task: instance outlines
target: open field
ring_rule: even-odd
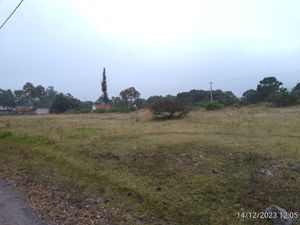
[[[183,120],[161,121],[153,121],[148,111],[141,111],[128,114],[92,114],[70,115],[28,116],[0,116],[0,161],[2,169],[13,175],[30,177],[34,181],[45,187],[55,187],[58,195],[80,209],[85,199],[98,199],[91,203],[97,209],[111,215],[111,224],[201,224],[205,225],[272,224],[266,219],[237,219],[237,212],[263,212],[270,204],[276,204],[292,212],[300,212],[300,107],[280,108],[247,107],[236,109],[225,109],[217,112],[193,111]],[[267,176],[257,171],[267,168],[274,176]],[[103,217],[91,216],[91,220],[101,223]],[[66,219],[60,223],[67,224],[76,224]],[[62,194],[65,189],[69,194]],[[295,224],[300,224],[297,220]]]

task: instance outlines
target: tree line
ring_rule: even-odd
[[[75,112],[90,112],[94,102],[90,101],[82,101],[72,96],[70,93],[66,94],[57,92],[52,85],[46,88],[41,85],[34,86],[31,82],[27,82],[22,89],[13,91],[9,89],[7,90],[0,89],[0,105],[11,107],[21,106],[25,107],[42,108],[50,108],[52,113]],[[211,99],[211,92],[207,90],[191,90],[187,92],[182,92],[175,95],[159,96],[152,96],[146,99],[140,98],[140,92],[133,87],[126,88],[120,92],[119,96],[109,98],[108,93],[105,68],[104,68],[101,85],[102,95],[95,101],[101,104],[106,104],[115,109],[134,108],[150,108],[156,102],[160,102],[160,107],[167,106],[164,108],[170,108],[170,102],[177,102],[177,104],[189,107],[205,106]],[[283,83],[278,80],[275,76],[266,77],[260,81],[255,89],[250,89],[244,92],[242,98],[237,97],[230,91],[212,90],[213,101],[223,106],[254,104],[265,102],[269,102],[276,106],[286,106],[298,104],[300,100],[300,83],[296,84],[294,88],[290,91],[283,87]],[[156,109],[159,108],[156,104]]]
[[[256,89],[250,89],[243,93],[243,95],[242,102],[248,104],[256,104],[262,102],[269,102],[276,106],[287,106],[294,105],[299,103],[300,95],[300,83],[297,83],[294,88],[290,91],[286,88],[282,86],[283,84],[282,82],[278,81],[276,77],[272,76],[270,77],[266,77],[262,80],[258,84]]]

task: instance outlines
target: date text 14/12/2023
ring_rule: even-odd
[[[294,219],[298,219],[300,218],[300,214],[297,212],[282,213],[274,212],[237,212],[237,214],[236,214],[238,219],[275,219],[280,218],[285,219],[289,218]]]

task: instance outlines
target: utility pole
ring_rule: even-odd
[[[213,97],[212,86],[213,82],[209,82],[210,84],[210,89],[211,97],[210,95],[211,99],[210,97],[211,103],[213,101]]]

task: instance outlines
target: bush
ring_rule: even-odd
[[[108,112],[108,110],[102,109],[97,109],[92,112],[97,113],[104,113]]]
[[[297,104],[298,96],[294,93],[284,92],[281,92],[273,94],[271,98],[271,102],[277,107],[284,107],[293,105]]]
[[[209,101],[211,102],[207,102],[204,107],[208,110],[218,110],[223,108],[223,105],[216,101]]]
[[[181,101],[177,99],[175,100],[169,99],[163,98],[165,99],[160,99],[154,102],[150,107],[151,112],[152,112],[154,117],[158,119],[166,119],[181,118],[189,112],[189,110],[187,106]]]

